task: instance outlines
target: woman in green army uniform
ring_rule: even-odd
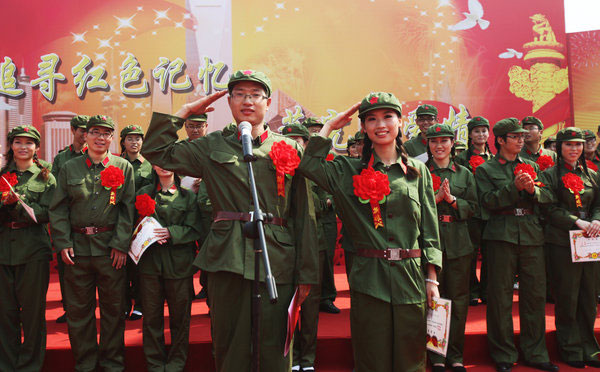
[[[0,189],[2,193],[0,206],[0,371],[39,371],[43,367],[46,344],[46,323],[45,319],[46,297],[49,281],[49,262],[52,258],[50,240],[46,225],[48,221],[48,209],[56,182],[49,169],[41,165],[37,157],[41,137],[39,131],[32,126],[26,125],[15,127],[8,135],[8,142],[10,147],[6,156],[6,164],[0,171]],[[33,209],[36,221],[33,220],[18,199]],[[12,186],[14,193],[9,190],[8,183]]]
[[[429,358],[433,365],[432,372],[443,372],[446,364],[455,372],[466,372],[463,363],[464,334],[469,302],[469,288],[471,261],[473,253],[473,247],[470,241],[467,221],[476,213],[478,206],[475,179],[469,170],[453,162],[454,148],[454,132],[450,126],[443,124],[435,124],[426,131],[428,146],[428,160],[426,164],[432,174],[433,186],[437,207],[439,224],[440,246],[443,252],[443,270],[439,277],[441,297],[452,300],[452,306],[448,350],[445,357],[430,351]]]
[[[155,182],[140,189],[136,201],[137,212],[139,218],[150,215],[160,223],[163,228],[155,229],[155,234],[161,239],[146,250],[139,261],[140,289],[144,312],[143,323],[143,345],[148,371],[183,371],[186,363],[189,340],[189,333],[191,314],[191,304],[194,297],[193,278],[194,271],[193,264],[196,248],[195,241],[200,238],[200,214],[197,206],[195,194],[180,187],[179,177],[174,174],[155,165]],[[164,303],[166,299],[169,311],[169,323],[171,331],[171,346],[168,352],[165,347],[164,328]]]
[[[583,230],[591,237],[598,236],[600,229],[600,199],[597,173],[588,169],[583,152],[585,140],[581,131],[577,128],[565,128],[557,133],[557,164],[544,172],[542,177],[547,189],[552,191],[557,201],[549,207],[545,237],[549,257],[551,282],[555,296],[555,321],[557,332],[557,341],[560,357],[569,365],[576,368],[585,368],[586,365],[598,368],[600,364],[597,354],[600,353],[600,348],[594,334],[594,326],[597,310],[597,280],[598,262],[572,262],[569,238],[569,230]]]
[[[311,138],[299,167],[300,172],[332,195],[339,215],[356,249],[350,277],[351,295],[351,328],[356,372],[424,371],[426,359],[426,309],[433,297],[439,297],[437,275],[442,263],[442,253],[439,247],[438,229],[435,200],[429,171],[423,163],[409,158],[402,144],[400,130],[401,104],[392,94],[380,92],[371,94],[324,125],[319,136]],[[366,135],[362,158],[356,159],[340,156],[330,161],[326,160],[331,146],[331,140],[327,138],[331,131],[343,127],[357,110]]]

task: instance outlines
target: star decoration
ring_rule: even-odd
[[[132,39],[136,39],[136,35],[134,34],[129,37]]]
[[[241,32],[240,35],[241,36],[245,36],[245,32]]]
[[[118,31],[115,31],[115,35],[120,35],[120,31],[116,30]]]
[[[116,42],[115,41],[114,46],[120,46],[120,42]]]
[[[175,22],[175,28],[183,28],[183,22]]]
[[[256,26],[255,32],[263,32],[264,30],[264,26]]]
[[[452,6],[451,1],[452,0],[438,0],[438,4],[437,8],[439,8],[445,6]]]
[[[110,95],[104,95],[102,99],[103,102],[107,101],[111,101],[112,100]]]
[[[143,109],[143,102],[134,102],[134,109]]]
[[[268,17],[263,17],[263,21],[268,21]]]
[[[126,28],[130,28],[135,30],[136,28],[132,25],[132,21],[136,14],[135,14],[127,18],[122,18],[114,16],[114,18],[116,18],[118,22],[117,29],[115,30],[118,30]]]
[[[442,22],[435,22],[434,25],[435,28],[442,28]]]
[[[423,72],[423,75],[424,77],[429,76],[429,72]]]
[[[189,13],[185,13],[183,16],[184,19],[191,19],[191,14]]]
[[[87,41],[85,39],[85,35],[87,32],[87,31],[80,34],[76,34],[72,32],[70,33],[73,35],[73,39],[72,44],[78,42],[83,42],[87,43]]]
[[[434,53],[434,58],[440,58],[440,53]]]
[[[420,15],[423,16],[427,16],[427,12],[425,11],[420,11]]]
[[[112,38],[106,39],[98,39],[100,38],[96,39],[99,41],[99,47],[97,48],[111,48],[112,50],[112,46],[110,44],[110,42]]]
[[[118,53],[122,56],[125,55],[125,51],[121,51]]]
[[[280,15],[279,14],[275,14],[275,18],[278,19],[280,18]]]
[[[100,61],[102,60],[106,61],[105,54],[107,53],[94,53],[95,55],[95,59],[96,61]]]
[[[274,4],[276,5],[276,9],[285,9],[285,3],[283,2],[282,3],[278,3]]]
[[[161,11],[154,10],[155,14],[155,17],[154,22],[162,20],[160,19],[170,20],[170,19],[167,14],[170,9],[169,7],[168,9]]]
[[[94,30],[98,30],[99,29],[99,25],[94,25],[93,28]]]
[[[138,6],[137,9],[137,11],[143,11],[143,6]]]

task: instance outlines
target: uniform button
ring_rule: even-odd
[[[96,210],[96,206],[94,206],[93,205],[92,210]]]
[[[100,193],[96,191],[94,194],[97,195]]]
[[[99,180],[99,177],[97,176],[96,175],[95,180]]]
[[[394,241],[394,237],[389,237],[388,240],[389,241],[391,242]]]
[[[387,217],[390,218],[394,217],[393,216],[393,214],[392,213],[388,213]]]
[[[390,262],[390,266],[393,267],[397,266],[396,265],[396,263],[394,262]]]

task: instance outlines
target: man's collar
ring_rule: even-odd
[[[401,168],[403,170],[404,174],[407,174],[407,170],[406,163],[405,165],[399,153],[396,162]],[[372,155],[372,164],[373,166],[379,163],[383,165],[383,163],[381,160],[373,150]]]
[[[496,155],[496,159],[500,164],[504,164],[512,162],[522,163],[523,162],[519,155],[517,155],[514,161],[510,161],[503,157],[500,153],[500,150]]]
[[[177,186],[174,184],[166,191],[174,195],[177,190]],[[159,182],[157,185],[156,191],[162,192],[162,187]]]
[[[430,166],[429,165],[429,170],[432,171],[438,169],[445,169],[450,170],[454,172],[456,172],[456,167],[451,158],[450,161],[447,167],[443,168],[439,167],[432,159]]]
[[[260,145],[261,144],[268,138],[271,132],[269,128],[267,127],[263,133],[258,137],[253,139],[253,143],[256,144]],[[237,139],[240,140],[241,140],[241,135],[239,131],[237,133]],[[258,140],[258,144],[257,142]]]
[[[100,163],[105,168],[110,160],[110,152],[107,152],[106,156],[104,158]],[[93,164],[93,162],[90,157],[89,154],[86,153],[86,158],[85,162],[88,168],[91,168]]]

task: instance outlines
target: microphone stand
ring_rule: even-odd
[[[261,255],[265,269],[265,282],[271,303],[274,304],[278,301],[278,296],[274,278],[272,274],[269,261],[264,229],[264,222],[266,215],[261,211],[258,196],[252,164],[257,158],[251,154],[244,154],[244,160],[247,164],[251,192],[254,205],[254,210],[251,214],[252,217],[250,222],[245,223],[243,230],[245,237],[254,240],[254,277],[252,290],[251,317],[251,326],[252,372],[260,372],[260,336],[261,306],[260,283],[260,267]]]

